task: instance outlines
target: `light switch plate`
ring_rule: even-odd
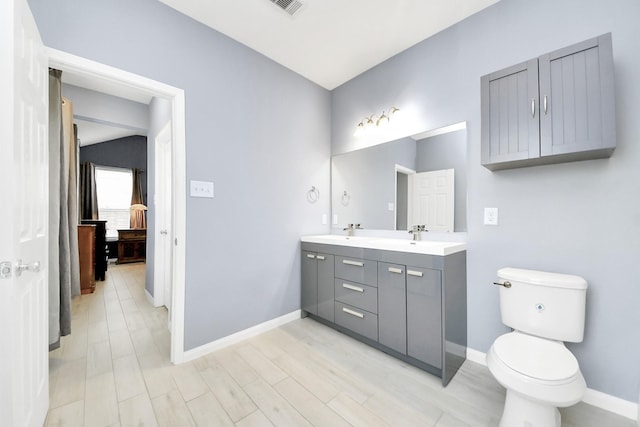
[[[322,214],[322,225],[327,225],[328,223],[328,217],[326,213],[324,214]]]
[[[394,211],[395,209],[395,204],[392,202],[388,202],[388,211]]]
[[[190,180],[190,193],[191,197],[212,198],[214,197],[214,183],[212,182]]]
[[[498,225],[498,208],[485,208],[484,213],[484,225]]]

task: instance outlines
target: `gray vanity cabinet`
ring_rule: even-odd
[[[317,320],[406,362],[442,378],[443,386],[449,383],[466,358],[467,333],[466,274],[466,250],[442,256],[335,245],[302,241],[302,312]]]
[[[481,108],[482,134],[481,149],[482,165],[491,170],[496,170],[528,166],[609,157],[616,146],[615,125],[614,80],[611,34],[601,36],[570,46],[508,68],[481,77]]]
[[[301,306],[303,311],[309,313],[316,315],[332,322],[334,321],[334,256],[329,254],[311,252],[307,251],[303,251],[302,256],[302,301]]]
[[[442,298],[441,271],[415,267],[407,267],[407,354],[416,359],[438,368],[442,368]]]
[[[379,343],[396,351],[403,354],[407,354],[407,305],[406,282],[406,269],[404,265],[391,264],[382,262],[378,262],[378,299]]]

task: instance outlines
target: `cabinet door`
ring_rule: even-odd
[[[540,117],[541,149],[541,156],[558,155],[590,150],[606,149],[615,147],[615,113],[611,33],[539,57],[541,113]]]
[[[302,310],[312,314],[318,314],[318,266],[315,253],[303,251],[302,256],[301,274],[302,276],[301,306]]]
[[[407,354],[407,307],[405,273],[405,266],[378,262],[378,326],[379,342],[384,345],[394,350],[403,354]]]
[[[317,315],[329,321],[334,322],[334,256],[326,254],[316,254],[317,264]]]
[[[482,77],[481,84],[482,164],[490,169],[495,169],[490,165],[540,157],[538,105],[538,61],[534,59]]]
[[[438,368],[442,368],[442,321],[441,274],[439,270],[411,267],[407,267],[406,277],[407,289],[407,354],[416,359]]]

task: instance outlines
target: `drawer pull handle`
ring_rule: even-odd
[[[318,255],[315,257],[319,260],[325,260],[325,256]]]
[[[347,260],[342,260],[343,264],[360,267],[364,267],[364,263],[362,262]]]
[[[315,255],[309,254],[305,255],[308,257],[306,258],[315,259]]]
[[[363,293],[364,292],[364,288],[359,287],[344,283],[342,285],[343,289],[344,288],[359,292]]]
[[[403,270],[399,268],[389,267],[388,270],[389,272],[398,274],[402,274],[403,272]]]
[[[342,311],[353,316],[360,318],[364,318],[364,314],[362,313],[357,312],[353,310],[351,310],[343,306]]]
[[[423,277],[423,273],[419,271],[407,270],[407,274],[413,276],[419,277]]]

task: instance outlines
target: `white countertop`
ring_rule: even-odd
[[[459,252],[466,250],[466,243],[422,240],[418,241],[398,239],[356,236],[336,235],[316,235],[314,236],[302,236],[301,241],[305,242],[336,245],[354,247],[403,252],[430,255],[443,256]]]

